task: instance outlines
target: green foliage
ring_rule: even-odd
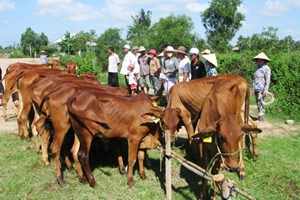
[[[80,75],[84,72],[89,72],[94,74],[97,75],[99,74],[101,70],[100,68],[96,66],[96,55],[93,53],[84,53],[80,55],[82,56],[74,56],[66,55],[60,56],[60,60],[62,64],[63,65],[65,66],[68,62],[72,61],[76,63],[78,66],[78,68],[76,70],[76,74]]]
[[[12,51],[9,55],[10,58],[22,58],[27,57],[18,49],[16,49]]]
[[[194,25],[191,18],[185,15],[173,16],[175,15],[170,15],[170,16],[163,18],[162,18],[156,23],[155,23],[151,29],[149,41],[149,45],[151,48],[155,48],[158,50],[162,50],[162,47],[166,44],[172,45],[175,49],[176,48],[181,45],[185,46],[187,49],[197,44],[200,44],[199,39],[196,34],[191,33],[194,26]]]
[[[241,0],[212,0],[209,8],[204,11],[201,15],[202,21],[204,26],[206,30],[206,34],[209,45],[214,49],[220,52],[225,52],[228,48],[230,40],[235,36],[236,32],[240,29],[242,25],[242,21],[244,21],[245,17],[242,13],[238,12],[238,8],[242,2]]]
[[[43,33],[40,35],[36,33],[35,33],[30,27],[26,29],[25,34],[24,32],[21,36],[21,45],[22,53],[25,55],[33,57],[34,55],[39,54],[40,50],[41,52],[41,47],[44,46],[48,45],[49,42],[47,36]]]

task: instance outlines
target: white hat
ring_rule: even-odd
[[[208,49],[204,49],[206,50],[202,51],[202,54],[211,54],[211,51]]]
[[[265,61],[270,62],[270,59],[265,55],[266,54],[262,52],[260,53],[252,59],[254,60],[258,59],[267,60]]]
[[[141,52],[142,51],[146,51],[145,47],[144,46],[140,46],[138,51]]]
[[[127,48],[125,49],[130,49],[130,46],[126,44],[124,47],[124,49]]]
[[[192,48],[191,48],[188,54],[189,56],[194,54],[199,55],[199,49],[194,47]]]
[[[166,51],[167,52],[174,52],[174,48],[171,46],[167,46]]]
[[[217,63],[216,55],[214,54],[206,54],[202,55],[204,58],[216,67],[218,66]]]

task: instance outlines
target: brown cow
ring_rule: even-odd
[[[169,100],[167,108],[178,108],[181,110],[180,114],[180,118],[184,125],[187,131],[190,143],[194,134],[194,130],[191,119],[195,117],[201,110],[204,100],[211,90],[216,82],[220,81],[224,79],[234,81],[237,83],[242,95],[246,96],[247,92],[248,84],[246,80],[242,77],[238,75],[231,75],[224,75],[213,77],[208,77],[195,80],[187,82],[183,82],[175,85],[170,89],[169,94]],[[245,112],[249,112],[249,109],[246,109]]]
[[[62,178],[60,164],[60,153],[63,141],[67,133],[70,128],[69,120],[69,116],[67,113],[67,108],[66,104],[70,98],[79,94],[85,91],[92,91],[95,93],[104,93],[102,92],[118,95],[125,95],[130,96],[126,90],[126,94],[124,94],[124,88],[119,88],[109,87],[109,90],[106,86],[100,85],[93,85],[86,83],[73,85],[72,83],[66,83],[60,86],[60,88],[53,92],[49,94],[42,100],[41,111],[43,113],[40,117],[36,125],[38,129],[41,134],[42,142],[42,149],[43,161],[47,164],[49,163],[47,150],[49,137],[49,132],[45,131],[44,127],[47,117],[51,120],[53,127],[53,131],[54,137],[51,146],[51,150],[55,168],[55,172],[58,183],[62,186],[64,186],[64,182]]]
[[[92,140],[94,136],[102,138],[126,138],[128,142],[128,173],[127,182],[130,187],[134,185],[133,174],[133,169],[136,159],[139,147],[142,140],[147,134],[158,127],[158,124],[153,122],[154,121],[146,116],[159,116],[162,118],[162,122],[166,122],[170,119],[169,115],[164,113],[168,111],[175,111],[177,116],[179,115],[175,109],[170,109],[162,110],[153,106],[152,102],[148,95],[142,94],[132,97],[122,97],[109,94],[98,95],[88,92],[84,92],[75,97],[68,102],[68,109],[70,113],[72,126],[80,142],[78,157],[89,183],[93,187],[97,186],[89,166],[89,152]],[[172,122],[173,128],[177,126],[178,121]],[[166,128],[171,129],[166,124],[165,125]],[[84,179],[83,177],[79,177],[80,179]]]
[[[215,83],[209,94],[205,99],[201,111],[201,115],[198,124],[198,134],[193,136],[200,143],[199,147],[200,155],[200,164],[202,168],[206,169],[211,162],[213,162],[213,158],[217,159],[212,169],[212,174],[217,174],[222,163],[223,167],[231,171],[238,172],[240,177],[244,178],[244,166],[242,154],[242,145],[243,131],[247,133],[252,132],[260,133],[262,131],[247,124],[243,124],[243,120],[240,115],[243,103],[248,101],[249,101],[249,96],[245,96],[241,94],[239,86],[235,81],[225,79]],[[207,199],[207,188],[206,190],[207,181],[203,178],[201,187],[202,187],[200,199]],[[221,154],[215,158],[217,153]],[[243,98],[248,98],[247,100]]]

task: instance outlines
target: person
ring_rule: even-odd
[[[108,85],[112,86],[113,87],[119,87],[118,72],[118,65],[120,64],[120,60],[118,55],[116,54],[114,49],[113,47],[109,47],[108,50],[109,55],[108,62]]]
[[[4,91],[3,83],[1,81],[0,84],[0,106],[2,106],[2,102]],[[2,80],[2,70],[0,67],[0,80]]]
[[[159,77],[160,68],[161,68],[160,62],[158,58],[157,59],[157,54],[155,49],[150,49],[148,53],[148,56],[151,58],[150,63],[150,79],[152,86],[154,90],[154,95],[156,95],[157,87],[157,81]]]
[[[47,61],[48,59],[45,51],[42,50],[40,53],[40,63],[43,64],[47,64]]]
[[[130,88],[132,96],[133,95],[137,93],[137,78],[134,70],[135,66],[136,65],[129,65],[128,68],[129,72],[128,77],[128,81]]]
[[[200,60],[199,55],[199,49],[194,47],[192,48],[191,48],[188,54],[190,58],[191,62],[191,80],[197,79],[201,78],[206,77],[206,72],[204,63]]]
[[[184,46],[180,46],[176,49],[176,53],[179,60],[180,60],[179,65],[178,82],[186,82],[190,80],[191,63],[189,59],[186,55],[186,48]]]
[[[268,62],[270,62],[270,60],[263,51],[253,58],[253,59],[256,64],[256,69],[254,73],[253,82],[253,90],[255,95],[256,101],[257,106],[259,114],[258,120],[260,121],[264,121],[265,110],[265,106],[262,101],[264,100],[267,95],[267,93],[269,89],[271,74],[271,70],[269,66],[268,67]]]
[[[140,55],[139,51],[139,47],[138,46],[134,46],[132,49],[134,55],[136,59],[135,62],[134,73],[135,71],[137,82],[137,87],[136,92],[137,94],[140,90],[141,92],[139,84],[140,74],[140,66],[138,62],[138,58]]]
[[[217,69],[217,62],[216,55],[214,54],[203,54],[202,56],[205,60],[206,64],[205,62],[206,72],[206,77],[215,76],[219,75],[218,74],[216,67]]]
[[[159,77],[158,76],[157,84],[157,88],[155,96],[157,96],[162,97],[164,89],[163,84],[163,82],[161,78]],[[161,66],[162,66],[162,62],[163,63],[166,56],[166,48],[170,45],[166,44],[163,47],[163,51],[159,54],[156,56],[159,58]],[[158,73],[160,74],[161,72],[161,67]]]
[[[150,63],[151,59],[145,52],[146,50],[144,46],[140,46],[139,49],[140,56],[138,58],[138,62],[140,66],[139,82],[139,86],[140,86],[143,93],[149,94],[149,90],[151,86],[150,81]]]
[[[130,46],[126,44],[123,48],[125,56],[124,57],[121,68],[120,73],[120,74],[124,75],[125,81],[128,91],[130,94],[132,93],[130,87],[128,80],[129,70],[128,70],[129,65],[135,65],[136,61],[136,59],[132,52],[130,50]]]
[[[206,60],[203,56],[204,55],[208,55],[212,53],[211,50],[207,49],[205,49],[205,50],[201,52],[202,56],[202,61],[204,63],[206,72],[208,71],[208,66],[206,64]]]
[[[172,46],[168,46],[166,49],[166,56],[163,62],[162,66],[162,70],[160,74],[160,78],[162,79],[164,87],[166,94],[166,99],[168,103],[168,94],[171,87],[175,84],[176,80],[176,76],[178,72],[179,66],[179,62],[177,58],[175,57],[174,53],[174,49]]]

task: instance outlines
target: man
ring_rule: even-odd
[[[120,63],[119,57],[115,52],[113,47],[109,47],[108,50],[109,55],[108,62],[108,85],[112,86],[113,87],[119,87],[118,74],[118,66]]]
[[[179,63],[179,67],[178,82],[186,82],[190,80],[190,78],[191,64],[189,59],[186,55],[186,48],[183,46],[179,46],[176,51],[177,56],[180,62]]]
[[[45,51],[41,51],[40,54],[40,63],[43,64],[47,64],[47,61],[48,59]]]
[[[120,72],[123,76],[124,75],[126,85],[129,93],[131,94],[131,91],[130,86],[128,81],[129,77],[130,76],[128,76],[130,72],[129,69],[130,68],[133,66],[135,66],[136,60],[135,56],[134,55],[130,50],[130,46],[126,44],[123,49],[124,49],[124,53],[125,55],[123,60],[122,65]]]
[[[199,49],[194,47],[192,48],[191,48],[188,54],[190,56],[191,64],[191,78],[192,80],[202,78],[202,77],[206,77],[206,72],[204,63],[200,60],[199,55]]]
[[[150,63],[151,59],[145,52],[146,50],[144,46],[140,46],[139,49],[140,56],[138,58],[138,62],[140,66],[140,73],[139,84],[141,88],[142,92],[146,93],[147,94],[149,93],[150,85],[151,87],[150,80]]]

